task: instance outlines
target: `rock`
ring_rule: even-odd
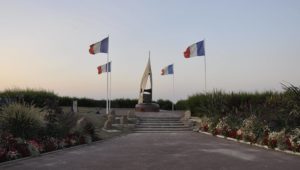
[[[120,122],[121,125],[128,124],[128,120],[126,115],[123,115],[122,117],[121,115]]]
[[[104,129],[108,130],[111,129],[112,129],[112,122],[110,120],[106,120],[106,122],[104,124]]]
[[[133,110],[129,110],[127,113],[127,118],[134,118],[135,116],[135,114]]]
[[[106,121],[105,121],[104,125],[104,129],[108,130],[111,129],[112,129],[112,127],[114,116],[110,114],[109,114]]]
[[[113,109],[109,111],[108,118],[110,118],[112,123],[112,124],[116,123],[115,117],[116,119],[116,114],[115,109],[114,111]]]
[[[183,117],[182,120],[182,121],[186,121],[190,119],[191,117],[191,112],[189,110],[185,112]]]

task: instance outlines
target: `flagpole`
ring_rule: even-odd
[[[174,82],[174,76],[175,78],[174,73],[175,75],[174,70],[174,63],[173,65],[173,98],[172,107],[172,111],[174,111],[174,107],[175,97]]]
[[[111,67],[112,63],[110,65],[109,80],[109,102],[108,109],[111,110],[111,78],[112,80],[111,71],[112,71]],[[109,35],[108,36],[109,38]]]
[[[205,77],[205,93],[207,93],[207,85],[206,72],[206,55],[204,52],[204,67],[205,71],[204,69]],[[205,38],[204,40],[204,51],[205,49]]]
[[[106,103],[106,113],[107,115],[109,111],[108,106],[109,108],[108,103],[108,93],[109,89],[108,91],[109,85],[108,87],[109,79],[109,72],[108,72],[107,73],[107,85],[106,92],[107,90]],[[108,41],[108,46],[107,57],[107,69],[106,67],[107,71],[108,71],[108,65],[109,59],[109,43]],[[109,40],[109,34],[108,36],[108,40]]]
[[[110,77],[110,81],[109,85],[110,83],[109,91],[110,89],[109,94],[109,110],[111,110],[111,88],[112,84],[111,86],[112,77],[111,73],[112,69],[111,66],[112,68],[111,64],[112,66],[112,61],[110,64],[110,72],[109,73]]]

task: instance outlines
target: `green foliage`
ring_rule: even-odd
[[[156,104],[157,103],[158,105],[159,103],[160,109],[165,110],[172,110],[172,102],[170,100],[166,100],[161,99],[157,100]]]
[[[137,105],[138,100],[136,99],[115,99],[111,101],[111,104],[113,108],[135,108],[136,103]]]
[[[208,93],[206,94],[202,93],[194,95],[189,97],[187,101],[188,108],[191,110],[192,114],[192,115],[203,116],[207,115],[208,116],[213,116],[226,113],[228,110],[226,97],[228,97],[220,91],[215,91],[212,93]]]
[[[181,100],[177,101],[177,103],[175,105],[175,109],[178,110],[187,110],[188,108],[187,101],[185,100]]]
[[[258,92],[254,93],[225,93],[221,91],[214,91],[210,93],[201,93],[191,96],[185,101],[179,101],[184,104],[187,108],[191,110],[193,116],[201,117],[206,116],[210,118],[213,126],[216,126],[220,119],[226,116],[230,118],[233,121],[226,122],[235,126],[240,126],[243,119],[245,119],[253,115],[257,117],[257,121],[269,127],[273,131],[278,131],[285,127],[288,132],[300,126],[300,88],[292,85],[283,85],[284,92],[279,93],[270,91],[259,93]],[[261,125],[255,129],[255,133],[259,136],[263,132]]]
[[[78,106],[81,107],[100,107],[105,108],[106,106],[106,100],[98,100],[86,98],[80,98],[63,96],[63,97],[58,96],[54,93],[50,91],[45,90],[25,89],[9,89],[4,91],[0,92],[0,98],[4,99],[7,103],[16,102],[23,102],[27,104],[33,104],[37,107],[44,107],[52,109],[58,106],[71,106],[73,101],[76,100],[78,101]],[[111,101],[111,103],[112,107],[117,108],[134,108],[137,103],[137,99],[131,99],[122,98],[118,99],[115,99]]]
[[[77,100],[79,108],[80,107],[100,107],[105,108],[106,106],[106,100],[97,100],[85,98],[81,98],[69,97],[64,96],[59,98],[59,105],[62,106],[71,106],[73,101],[76,100]],[[111,101],[111,106],[114,108],[134,108],[137,103],[137,100],[135,99],[115,99]]]
[[[39,133],[42,129],[44,126],[44,122],[43,118],[45,114],[42,110],[32,105],[23,104],[19,103],[11,103],[13,104],[6,105],[3,107],[0,113],[0,122],[1,128],[3,131],[7,131],[11,133],[15,136],[27,139],[28,138],[37,137]]]
[[[58,138],[62,138],[69,134],[70,133],[72,128],[76,126],[76,123],[78,119],[78,115],[70,112],[66,113],[60,112],[62,113],[53,112],[49,114],[48,114],[46,118],[47,122],[46,126],[46,130],[44,136],[49,136]]]
[[[0,97],[9,101],[10,102],[23,102],[27,104],[33,104],[37,107],[43,107],[51,105],[54,103],[58,100],[58,96],[52,92],[44,90],[24,89],[26,90],[20,89],[9,89],[2,92],[0,92]]]

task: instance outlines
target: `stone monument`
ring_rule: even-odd
[[[149,57],[148,62],[143,75],[140,86],[140,90],[138,102],[135,107],[135,110],[139,112],[159,112],[159,105],[155,103],[152,102],[152,93],[153,89],[152,84],[152,74],[150,60],[150,51],[149,53]],[[150,88],[146,89],[146,87],[148,79],[150,79]]]

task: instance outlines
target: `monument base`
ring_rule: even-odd
[[[159,112],[159,110],[160,108],[158,104],[154,103],[139,103],[141,104],[136,104],[135,109],[135,111],[140,112]]]

